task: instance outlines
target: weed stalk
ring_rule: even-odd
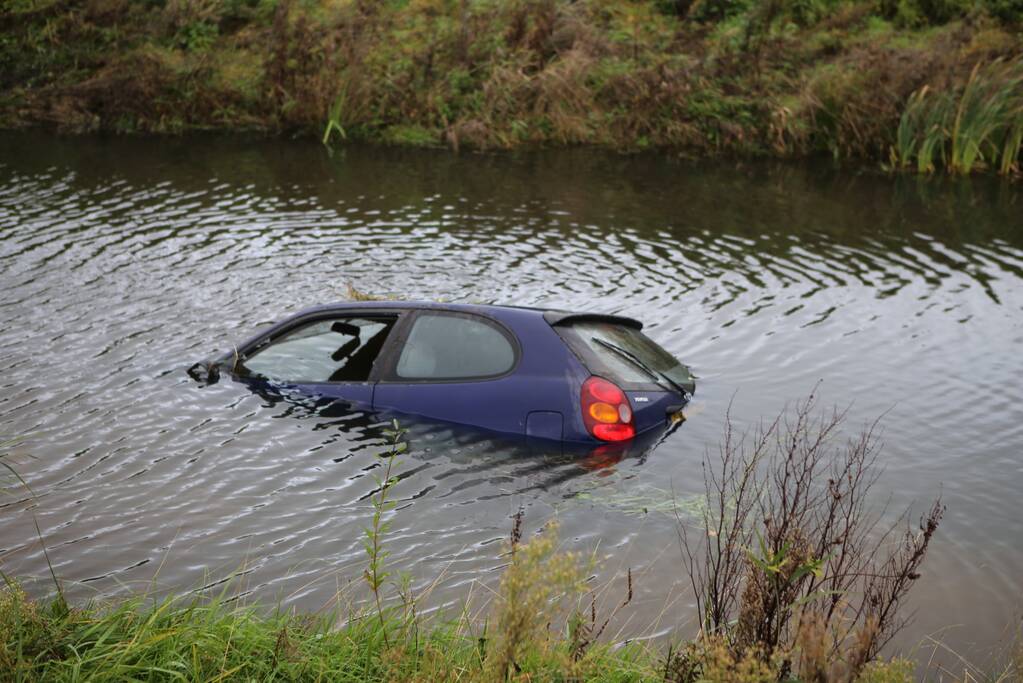
[[[407,430],[401,428],[397,420],[392,420],[392,428],[385,431],[390,441],[390,448],[378,456],[382,460],[384,469],[382,476],[375,478],[378,488],[376,494],[371,498],[373,509],[371,526],[364,528],[364,548],[368,562],[363,575],[373,595],[376,611],[385,645],[390,645],[382,597],[382,588],[390,573],[385,567],[385,562],[389,552],[383,546],[383,541],[390,528],[390,521],[384,517],[397,505],[387,497],[397,479],[391,476],[393,469],[397,463],[397,456],[406,451],[408,443],[402,440]]]

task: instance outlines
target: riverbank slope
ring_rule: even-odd
[[[531,144],[592,144],[622,150],[666,148],[693,155],[798,156],[822,153],[920,168],[1016,170],[1023,127],[1022,0],[636,0],[628,3],[605,0],[412,0],[388,2],[357,0],[15,0],[0,19],[0,125],[7,127],[42,125],[64,132],[173,133],[202,129],[313,135],[394,143],[504,149]]]

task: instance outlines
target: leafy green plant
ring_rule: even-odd
[[[933,173],[939,160],[943,166],[945,162],[944,145],[947,134],[945,127],[945,122],[954,106],[954,100],[946,93],[932,94],[929,88],[926,86],[911,95],[896,132],[896,140],[891,152],[891,160],[894,167],[905,168],[915,164],[915,170],[921,173]]]
[[[799,557],[794,554],[792,542],[787,540],[779,547],[775,549],[770,548],[759,531],[755,531],[759,552],[745,548],[748,558],[753,567],[768,577],[776,595],[780,595],[788,588],[799,584],[802,579],[811,574],[819,579],[822,575],[824,559],[810,556]],[[790,603],[787,608],[795,607],[795,603]]]
[[[217,25],[201,21],[196,21],[186,25],[179,29],[175,37],[178,44],[190,52],[200,52],[209,48],[217,38],[219,34],[219,29]]]

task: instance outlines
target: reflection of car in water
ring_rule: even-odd
[[[619,316],[500,306],[375,301],[342,303],[309,308],[276,324],[239,345],[236,351],[190,369],[192,377],[215,381],[221,367],[249,385],[268,385],[328,399],[343,400],[358,410],[391,411],[462,424],[502,433],[593,446],[600,443],[626,443],[641,435],[647,439],[669,427],[690,398],[695,385],[688,369],[642,333],[642,323]]]

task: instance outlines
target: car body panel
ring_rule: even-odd
[[[283,385],[284,388],[293,389],[307,394],[326,397],[347,402],[352,408],[361,409],[372,409],[374,401],[374,393],[376,386],[376,382],[326,382],[324,383],[290,383]]]
[[[667,391],[628,391],[624,391],[633,409],[636,431],[640,433],[669,423],[675,414],[679,412],[684,406],[685,401],[679,394]]]
[[[436,419],[449,419],[458,415],[457,421],[505,433],[526,434],[527,414],[535,410],[563,413],[574,409],[574,398],[570,388],[576,381],[580,385],[588,374],[542,317],[526,309],[491,309],[474,308],[459,308],[458,313],[480,316],[501,325],[518,340],[518,356],[514,368],[504,376],[490,379],[409,381],[398,378],[393,369],[395,358],[391,358],[381,372],[374,398],[374,408],[395,410]]]
[[[526,436],[532,438],[562,441],[563,437],[564,420],[563,413],[552,411],[533,411],[527,414],[526,429]]]

